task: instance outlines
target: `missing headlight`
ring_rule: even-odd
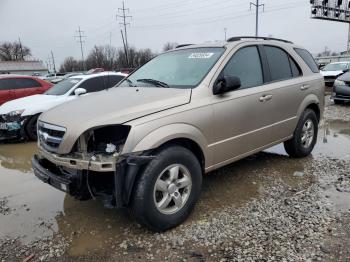
[[[121,152],[123,146],[127,138],[131,128],[130,126],[120,125],[114,125],[112,126],[107,126],[99,128],[92,130],[91,135],[87,141],[87,151],[91,153],[94,152],[104,153],[108,154],[112,154],[116,152]]]

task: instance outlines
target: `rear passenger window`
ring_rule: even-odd
[[[0,79],[0,90],[9,90],[13,88],[10,88],[8,79]]]
[[[15,79],[12,79],[16,82],[15,87],[17,89],[21,89],[32,88],[41,87],[40,83],[30,78],[19,78]]]
[[[35,80],[28,78],[10,78],[8,79],[4,79],[0,80],[0,90],[22,89],[31,88],[41,87],[40,83]]]
[[[289,79],[293,77],[292,70],[291,68],[289,55],[286,52],[279,48],[270,46],[264,46],[270,71],[271,79],[271,81],[276,81],[280,80]]]
[[[317,65],[313,57],[307,50],[299,48],[295,48],[296,53],[301,57],[311,70],[314,73],[319,73],[319,70]]]
[[[263,76],[261,62],[258,50],[256,46],[246,47],[241,49],[236,52],[227,64],[223,70],[223,74],[227,76],[235,76],[240,78],[241,82],[241,88],[247,88],[262,85],[263,83]]]
[[[289,58],[292,72],[293,76],[293,77],[297,77],[302,76],[302,72],[300,68],[292,58],[291,57]]]
[[[107,87],[109,88],[114,86],[122,80],[125,78],[123,76],[115,75],[111,75],[109,76],[105,76],[105,82],[107,83]]]
[[[78,88],[82,88],[86,89],[87,93],[89,93],[101,91],[108,88],[107,83],[102,75],[101,77],[96,77],[89,79],[88,79],[81,84]]]

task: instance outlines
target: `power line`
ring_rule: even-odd
[[[222,21],[234,20],[235,19],[244,17],[248,17],[252,15],[252,13],[248,13],[240,11],[232,14],[222,15],[215,17],[211,19],[204,18],[193,21],[181,22],[177,22],[165,24],[155,24],[149,25],[135,26],[132,28],[137,29],[142,29],[142,30],[154,28],[155,29],[169,29],[169,27],[191,26],[194,26]],[[283,10],[295,8],[299,8],[307,5],[309,4],[304,1],[297,1],[296,2],[292,2],[287,5],[277,5],[272,7],[276,7],[277,8],[273,8],[266,10],[265,9],[265,13],[273,12]],[[303,5],[296,5],[296,3],[300,3],[302,2],[305,4]]]
[[[132,18],[132,16],[128,15],[126,15],[126,12],[130,13],[130,10],[124,6],[124,0],[122,3],[122,8],[118,8],[118,13],[116,16],[116,17],[118,21],[118,17],[122,18],[122,22],[120,22],[120,26],[121,24],[124,28],[125,45],[125,49],[127,61],[128,66],[129,65],[128,56],[129,48],[128,46],[127,31],[126,27],[131,24],[130,23],[126,21]],[[120,16],[119,13],[121,10],[122,14]]]
[[[76,42],[80,43],[81,52],[83,68],[85,72],[86,71],[86,67],[84,57],[83,47],[83,43],[86,41],[82,40],[87,37],[83,35],[84,31],[81,30],[79,25],[77,32],[76,30],[76,33],[79,34],[73,37],[80,39]]]
[[[256,7],[256,23],[255,36],[258,37],[259,23],[259,11],[260,7],[262,7],[264,12],[265,4],[259,4],[259,0],[256,0],[256,3],[254,3],[250,2],[250,9],[251,11],[251,7],[254,6]]]

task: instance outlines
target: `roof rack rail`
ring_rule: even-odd
[[[184,47],[194,45],[192,44],[179,44],[181,45],[177,45],[175,48],[175,49]]]
[[[266,37],[262,37],[246,36],[238,36],[236,37],[232,37],[227,40],[227,42],[231,42],[238,41],[244,39],[254,39],[271,40],[279,41],[283,42],[293,44],[293,42],[287,40],[276,38]]]

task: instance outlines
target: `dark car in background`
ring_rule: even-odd
[[[347,72],[336,79],[334,83],[332,95],[331,99],[333,100],[335,104],[341,104],[348,101],[349,103],[350,101],[350,72]]]
[[[28,76],[15,75],[11,75],[5,74],[7,75],[0,75],[0,105],[12,100],[20,98],[37,94],[41,94],[48,90],[48,89],[54,85],[36,77]]]
[[[320,72],[323,76],[325,81],[325,85],[329,87],[332,87],[333,85],[335,80],[340,76],[346,72],[350,70],[350,62],[346,61],[342,61],[344,62],[337,62],[331,63],[325,66]]]

